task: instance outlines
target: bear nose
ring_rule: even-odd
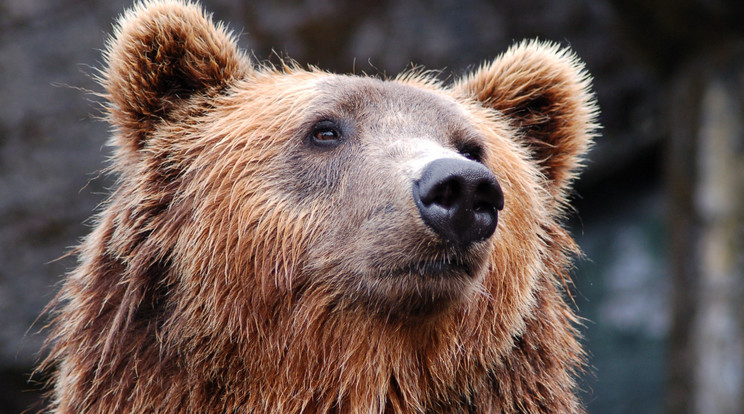
[[[451,158],[442,158],[431,162],[425,166],[420,179],[413,184],[413,196],[423,221],[434,231],[446,240],[461,246],[486,239],[492,235],[497,225],[498,211],[503,208],[504,201],[502,191],[494,175],[483,165],[475,161]]]

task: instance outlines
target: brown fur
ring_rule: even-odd
[[[595,108],[586,73],[574,56],[551,45],[527,41],[448,87],[418,72],[387,80],[343,76],[291,67],[254,68],[229,35],[195,5],[172,0],[141,3],[122,17],[106,52],[107,68],[102,71],[115,150],[111,168],[118,176],[117,187],[96,218],[95,228],[78,249],[79,265],[68,277],[57,299],[51,352],[45,366],[56,365],[51,410],[62,413],[109,412],[435,412],[582,413],[576,395],[575,375],[583,363],[574,314],[565,301],[570,256],[578,250],[561,223],[567,193],[595,130]],[[483,148],[482,161],[498,179],[507,200],[494,235],[464,251],[447,249],[421,221],[398,169],[417,150],[416,139],[453,149],[472,141]],[[335,151],[309,149],[304,139],[314,119],[337,117],[353,126],[354,136]],[[462,260],[470,273],[446,278],[417,277],[410,264],[436,260]]]

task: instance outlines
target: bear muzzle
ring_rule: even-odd
[[[465,247],[473,243],[487,239],[494,233],[498,220],[498,211],[502,210],[504,205],[503,193],[497,180],[490,170],[480,163],[466,159],[454,158],[441,158],[432,161],[424,167],[420,179],[413,182],[413,197],[422,219],[426,225],[445,241],[460,247]]]

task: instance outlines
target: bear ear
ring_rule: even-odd
[[[542,174],[546,177],[548,190],[555,199],[562,203],[598,128],[596,121],[598,110],[594,96],[590,91],[590,78],[583,65],[574,54],[567,49],[560,49],[557,45],[535,41],[524,41],[516,45],[490,63],[483,66],[456,82],[453,87],[457,94],[476,101],[505,115],[518,129],[516,136],[530,151]]]
[[[213,23],[211,19],[200,7],[189,2],[174,0],[160,0],[138,3],[119,18],[113,35],[109,40],[105,54],[106,66],[102,71],[99,80],[106,91],[112,123],[119,128],[121,144],[135,150],[141,148],[144,138],[158,122],[169,117],[171,110],[177,105],[195,95],[215,93],[246,74],[250,67],[248,60],[240,51],[235,40],[222,25]]]

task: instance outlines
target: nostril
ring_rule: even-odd
[[[450,208],[454,206],[457,200],[461,198],[462,185],[456,177],[450,177],[450,178],[440,182],[434,182],[432,188],[425,188],[420,193],[422,194],[421,199],[424,205],[430,205],[435,204],[445,208]]]
[[[504,205],[503,194],[498,183],[494,180],[482,180],[476,187],[474,193],[475,202],[474,203],[475,206],[484,210],[491,209],[502,210]]]
[[[496,209],[494,205],[490,203],[484,202],[476,202],[473,207],[473,210],[477,212],[486,212],[493,211]]]

